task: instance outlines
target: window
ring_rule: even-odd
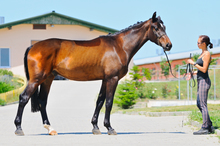
[[[10,60],[9,62],[10,57],[8,56],[10,56],[9,52],[9,48],[0,48],[0,66],[1,68],[10,67]]]
[[[46,29],[46,24],[33,24],[33,29]]]
[[[152,71],[152,75],[156,75],[156,69],[154,68],[152,68],[151,73]]]

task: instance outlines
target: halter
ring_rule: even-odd
[[[160,34],[156,31],[158,30],[153,29],[153,33],[156,35],[157,39],[157,43],[159,44],[159,42],[160,38],[164,36],[165,35],[167,34],[165,32],[161,32]]]

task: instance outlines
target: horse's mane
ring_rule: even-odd
[[[134,28],[142,26],[144,23],[145,22],[141,21],[139,22],[138,20],[138,22],[132,25],[131,25],[128,27],[119,31],[114,33],[114,34],[109,33],[107,36],[113,36],[127,31]]]

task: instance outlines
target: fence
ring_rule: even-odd
[[[219,90],[220,88],[220,65],[210,65],[209,68],[209,75],[212,83],[211,88],[209,92],[209,99],[212,98],[210,99],[216,100],[218,96],[219,98],[220,96],[220,92],[216,92],[217,87],[219,86]],[[190,97],[192,102],[193,97],[193,93],[195,94],[197,91],[196,85],[193,89],[192,84],[192,80],[188,81],[187,82],[187,99],[188,101]],[[184,79],[183,78],[180,74],[180,70],[183,69],[187,70],[186,69],[186,65],[181,65],[183,66],[179,66],[178,71],[179,80],[178,78],[179,92],[179,101],[181,98],[181,86],[180,81]],[[197,83],[196,78],[195,79],[195,83]],[[219,75],[219,78],[216,78],[216,76],[218,77]],[[194,89],[194,93],[193,91]],[[213,89],[213,93],[212,91]]]

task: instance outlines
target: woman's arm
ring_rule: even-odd
[[[197,64],[194,66],[196,67],[202,72],[204,73],[207,72],[210,61],[211,56],[209,52],[205,53],[205,54],[203,58],[203,67]]]
[[[207,50],[207,54],[206,52],[203,58],[203,67],[197,64],[194,66],[197,68],[202,72],[205,73],[208,69],[208,68],[210,61],[211,56],[209,52]],[[196,63],[191,59],[188,59],[187,62],[193,65]]]

